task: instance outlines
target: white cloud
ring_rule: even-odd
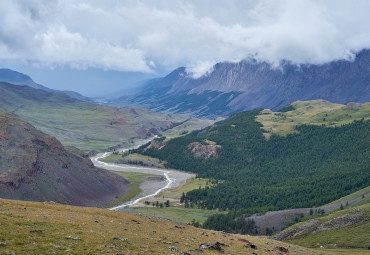
[[[208,75],[212,73],[214,69],[214,64],[215,66],[216,62],[206,61],[204,62],[200,62],[199,64],[186,68],[186,72],[193,78],[195,79]]]
[[[349,58],[352,52],[356,52],[364,48],[370,48],[370,14],[370,1],[366,0],[279,0],[236,0],[224,1],[218,0],[188,1],[174,0],[151,1],[129,0],[124,1],[108,0],[103,1],[93,0],[58,0],[54,1],[40,0],[1,0],[0,5],[0,59],[20,59],[41,65],[56,66],[68,65],[74,68],[82,69],[92,67],[111,70],[149,72],[159,69],[170,69],[180,66],[189,66],[194,78],[210,72],[213,62],[239,60],[251,55],[261,60],[265,60],[277,65],[283,58],[298,63],[322,63],[336,59]]]
[[[53,27],[46,32],[35,37],[41,47],[38,55],[33,58],[40,62],[64,64],[68,64],[74,68],[83,69],[90,67],[94,67],[113,70],[131,71],[150,72],[151,70],[146,64],[144,56],[140,50],[127,47],[117,46],[107,42],[90,39],[84,37],[78,33],[71,33],[64,26],[60,27]]]

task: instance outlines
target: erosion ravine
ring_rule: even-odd
[[[92,157],[91,156],[91,160],[95,166],[109,170],[118,171],[131,172],[135,172],[151,174],[159,176],[163,178],[147,178],[140,186],[141,191],[139,195],[128,201],[118,206],[113,207],[108,209],[113,210],[122,210],[126,207],[137,203],[142,200],[155,196],[161,192],[166,189],[171,188],[177,187],[185,183],[187,179],[194,177],[196,175],[175,170],[165,169],[166,170],[155,168],[149,167],[145,167],[122,164],[107,163],[105,162],[99,161],[99,159],[109,156],[113,152],[102,152],[104,153],[99,153]],[[137,148],[155,138],[156,137],[138,142],[133,147],[119,150],[123,152],[133,149]]]

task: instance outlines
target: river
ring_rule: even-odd
[[[98,160],[112,154],[112,152],[103,152],[97,154],[91,158],[93,164],[97,167],[115,171],[136,172],[156,175],[160,178],[147,178],[140,186],[141,192],[137,196],[130,200],[118,206],[113,207],[108,209],[113,210],[124,210],[124,208],[128,206],[133,205],[145,199],[155,196],[161,192],[166,189],[177,187],[184,184],[186,180],[196,176],[193,174],[170,169],[161,169],[149,167],[145,167],[122,164],[108,163],[102,162]],[[121,149],[120,152],[125,152],[131,149],[135,149],[148,142],[155,138],[155,137],[149,139],[143,140],[136,142],[134,146],[129,148]]]

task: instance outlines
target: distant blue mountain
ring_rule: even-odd
[[[25,74],[9,69],[0,69],[0,82],[5,82],[16,85],[25,85],[33,88],[51,92],[60,92],[66,94],[71,97],[84,101],[90,102],[92,101],[91,99],[73,91],[64,91],[54,90],[39,84],[35,83],[32,79],[32,78]]]
[[[33,88],[38,89],[40,89],[48,91],[52,91],[52,89],[50,89],[42,85],[35,83],[29,76],[19,72],[11,70],[12,69],[0,69],[0,81],[10,83],[16,85],[26,85]]]
[[[145,106],[160,111],[168,111],[178,113],[188,113],[200,117],[214,118],[220,116],[227,116],[235,112],[262,107],[277,110],[294,101],[303,100],[324,99],[332,102],[345,104],[349,102],[370,102],[370,50],[363,50],[356,55],[355,61],[340,60],[320,65],[296,65],[285,61],[278,69],[265,62],[258,62],[254,60],[245,60],[238,63],[219,63],[215,65],[212,73],[197,79],[192,78],[186,71],[184,67],[178,68],[165,77],[151,84],[143,91],[135,95],[131,100],[131,104]]]

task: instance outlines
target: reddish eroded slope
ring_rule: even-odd
[[[195,158],[200,158],[207,159],[213,157],[217,157],[217,150],[215,146],[211,145],[202,145],[201,143],[197,142],[191,142],[187,147],[191,152]]]
[[[104,170],[95,168],[89,158],[83,153],[74,147],[66,149],[57,139],[51,136],[47,135],[36,129],[32,125],[17,118],[14,114],[0,111],[0,197],[12,199],[38,201],[53,201],[66,204],[90,206],[103,206],[112,202],[114,199],[128,191],[128,181],[121,177]]]

